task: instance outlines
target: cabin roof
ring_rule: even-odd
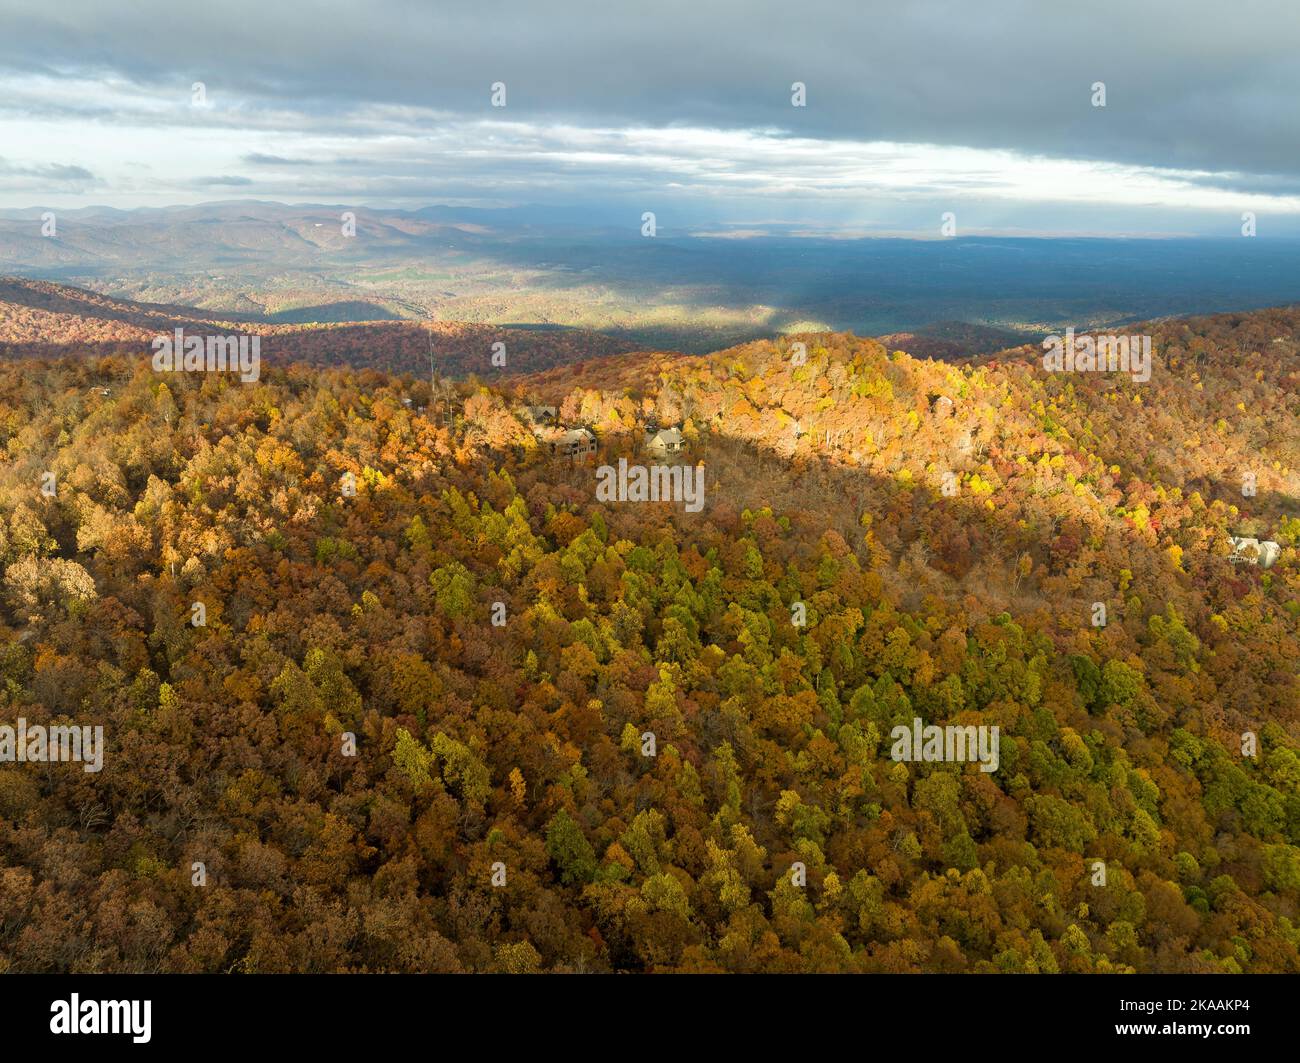
[[[588,429],[584,427],[566,430],[561,437],[561,441],[570,442],[587,441],[594,440],[594,434]]]
[[[681,431],[675,427],[672,428],[660,429],[651,436],[651,442],[660,442],[666,444],[680,444],[684,441]]]

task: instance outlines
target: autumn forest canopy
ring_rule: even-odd
[[[25,281],[23,310],[9,316],[0,371],[0,723],[103,725],[103,770],[0,758],[0,972],[671,971],[790,972],[1298,972],[1300,960],[1300,309],[1133,325],[1152,336],[1152,376],[1047,373],[1034,346],[944,363],[844,333],[802,333],[694,357],[543,336],[542,361],[429,378],[427,341],[403,355],[396,323],[349,333],[349,351],[392,341],[394,359],[305,357],[306,331],[247,384],[229,373],[154,373],[138,337],[190,320],[179,306],[142,321],[111,305],[91,314],[50,285],[38,307]],[[649,438],[662,425],[680,429],[670,463],[703,468],[704,504],[618,501],[596,493],[597,467],[655,460]],[[919,726],[999,729],[998,765],[896,760],[892,734]],[[1278,543],[1275,564],[1241,563],[1232,536]],[[487,335],[443,330],[447,353],[481,350]],[[51,337],[49,315],[67,315],[60,350],[25,348]],[[564,449],[579,427],[592,438],[591,453]]]

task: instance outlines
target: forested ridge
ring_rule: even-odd
[[[367,370],[269,366],[254,385],[223,374],[153,374],[145,357],[88,357],[0,364],[3,721],[103,723],[105,767],[0,764],[0,969],[15,971],[1300,971],[1300,617],[1297,311],[1153,324],[1157,360],[1149,386],[1116,376],[1045,374],[1030,348],[956,366],[917,358],[841,333],[754,343],[705,358],[606,359],[484,387],[477,379],[432,395],[429,382]],[[689,460],[706,468],[706,507],[596,502],[592,462],[558,459],[537,442],[522,408],[541,399],[598,434],[597,463],[639,453],[643,423],[682,424]],[[912,720],[1000,727],[1000,767],[893,762],[889,733]],[[1229,564],[1227,535],[1244,532],[1280,542],[1273,568]],[[1258,736],[1258,756],[1243,755],[1243,732]]]
[[[565,328],[510,328],[456,321],[394,321],[281,323],[260,314],[215,312],[199,308],[116,299],[79,288],[20,278],[0,278],[0,359],[115,356],[133,359],[150,352],[153,339],[181,329],[190,336],[258,334],[263,360],[273,364],[347,365],[393,372],[428,374],[431,360],[439,371],[456,377],[489,368],[497,342],[506,367],[537,371],[601,354],[625,353],[638,347],[635,343],[589,330]],[[328,305],[313,309],[328,314]]]

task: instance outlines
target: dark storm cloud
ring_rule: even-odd
[[[775,128],[810,137],[919,142],[1005,149],[1064,157],[1258,175],[1300,175],[1300,6],[1288,0],[1145,2],[1105,0],[1082,4],[1037,0],[854,4],[841,0],[676,0],[620,5],[606,2],[432,4],[401,0],[272,5],[240,0],[193,6],[142,0],[128,8],[89,0],[7,0],[0,66],[19,71],[111,75],[188,92],[191,81],[204,80],[211,98],[227,94],[269,109],[312,116],[321,123],[360,105],[419,106],[467,117],[564,120],[582,124]],[[489,107],[489,84],[506,82],[509,107],[503,112]],[[790,107],[790,84],[807,83],[808,107]],[[1090,106],[1091,84],[1106,83],[1107,107]]]
[[[1300,175],[1279,174],[1267,175],[1259,175],[1236,173],[1194,175],[1187,178],[1189,182],[1202,187],[1233,190],[1237,192],[1254,193],[1271,196],[1300,196]]]

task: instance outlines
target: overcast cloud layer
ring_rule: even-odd
[[[431,4],[388,0],[277,5],[226,0],[191,6],[145,0],[127,6],[76,0],[0,0],[0,206],[158,205],[245,197],[414,206],[432,202],[637,204],[688,219],[751,223],[816,221],[864,229],[938,225],[936,209],[952,209],[969,225],[1007,231],[1238,232],[1242,210],[1259,213],[1261,236],[1300,225],[1300,5],[1290,0],[1065,3],[1019,0],[887,4],[702,0],[625,4],[571,2]],[[807,107],[790,106],[794,81],[807,85]],[[492,83],[506,84],[506,107],[491,106]],[[1106,107],[1092,106],[1093,82],[1105,82]],[[194,82],[204,83],[206,103],[193,104]]]

